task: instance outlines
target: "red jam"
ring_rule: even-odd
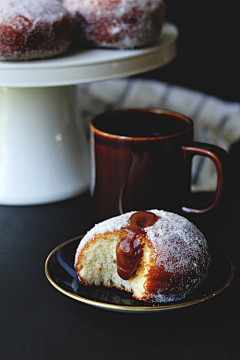
[[[158,220],[158,216],[150,212],[146,211],[140,211],[133,214],[130,218],[130,224],[124,229],[127,233],[126,237],[121,240],[117,246],[116,250],[117,262],[117,268],[118,274],[122,279],[126,280],[130,279],[135,272],[137,268],[142,255],[142,246],[139,240],[140,236],[145,234],[144,228],[151,226]]]

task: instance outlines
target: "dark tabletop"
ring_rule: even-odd
[[[9,206],[0,206],[0,260],[1,268],[0,287],[1,291],[0,312],[1,325],[0,346],[0,358],[5,360],[84,359],[189,359],[227,359],[236,360],[240,358],[239,329],[240,325],[239,290],[240,242],[239,235],[239,170],[231,165],[239,158],[240,151],[237,144],[229,158],[230,165],[223,198],[217,209],[208,215],[195,215],[191,218],[207,236],[209,241],[219,246],[228,253],[237,268],[233,283],[223,292],[212,299],[191,307],[145,315],[120,313],[97,308],[84,304],[66,296],[55,289],[48,281],[44,272],[44,265],[46,258],[53,248],[65,241],[84,233],[92,224],[89,194],[86,193],[72,199],[47,205],[19,207]],[[201,199],[210,194],[200,194]]]

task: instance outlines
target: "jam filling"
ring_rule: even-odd
[[[118,275],[123,279],[127,280],[131,278],[135,272],[137,268],[142,255],[142,251],[143,247],[139,240],[142,235],[146,235],[145,228],[153,225],[157,221],[159,217],[152,213],[147,211],[140,211],[133,214],[130,218],[130,225],[123,229],[128,233],[125,237],[121,239],[116,248],[117,266]]]

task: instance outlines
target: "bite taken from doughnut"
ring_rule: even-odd
[[[164,17],[164,4],[162,0],[62,0],[62,4],[72,15],[76,19],[78,31],[78,42],[83,45],[107,48],[130,49],[142,47],[156,42],[159,37],[162,28]]]
[[[147,302],[164,303],[185,299],[189,295],[195,292],[207,278],[211,262],[210,250],[206,239],[199,229],[187,219],[179,215],[161,210],[151,210],[149,211],[130,212],[104,221],[94,226],[81,240],[75,255],[75,267],[79,278],[82,284],[88,286],[97,286],[114,287],[131,293],[134,298]]]
[[[20,60],[41,59],[56,56],[62,54],[68,48],[75,38],[76,34],[76,24],[70,13],[63,7],[59,1],[55,0],[0,0],[0,60],[9,60],[16,61]]]

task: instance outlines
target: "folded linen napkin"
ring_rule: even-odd
[[[194,140],[217,145],[228,151],[231,145],[240,138],[240,103],[225,101],[198,91],[192,90],[182,87],[176,85],[172,85],[155,80],[136,78],[126,78],[128,79],[113,80],[89,84],[79,85],[78,92],[80,112],[80,116],[88,133],[89,122],[92,117],[98,114],[112,109],[135,108],[163,108],[178,112],[191,118],[194,122]],[[215,189],[216,185],[216,172],[213,164],[209,159],[202,157],[196,156],[193,158],[192,171],[192,191],[210,191]]]

